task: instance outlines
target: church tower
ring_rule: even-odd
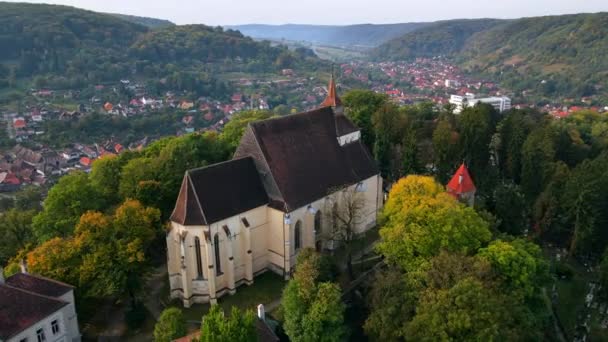
[[[337,94],[335,80],[334,80],[333,71],[328,85],[327,91],[328,93],[325,99],[321,104],[321,107],[332,107],[332,108],[336,114],[343,114],[343,108],[341,100]]]
[[[447,192],[455,197],[459,200],[465,203],[470,206],[474,206],[475,195],[476,191],[476,187],[473,181],[465,164],[463,163],[456,172],[450,181],[447,185]]]

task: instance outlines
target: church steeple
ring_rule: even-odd
[[[335,80],[334,81],[333,70],[329,82],[327,89],[328,93],[325,99],[321,104],[321,107],[326,107],[331,106],[337,114],[342,112],[342,104],[341,100],[337,94]]]

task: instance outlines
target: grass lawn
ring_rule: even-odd
[[[281,298],[282,291],[286,283],[282,277],[269,271],[255,278],[254,284],[250,286],[244,285],[239,287],[235,295],[226,295],[219,299],[219,306],[220,304],[226,313],[234,306],[243,309],[250,309],[255,311],[258,304],[268,304]],[[200,321],[203,315],[207,313],[209,309],[209,304],[196,304],[189,308],[181,308],[186,319],[192,321]]]

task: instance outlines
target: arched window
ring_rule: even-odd
[[[220,275],[222,274],[221,267],[220,247],[220,245],[219,234],[218,236],[217,232],[214,237],[215,260],[216,265],[215,266],[216,271],[216,275]]]
[[[301,248],[302,244],[302,235],[301,228],[302,224],[300,220],[299,219],[296,223],[294,231],[294,235],[295,244],[294,242],[295,249],[296,251]]]
[[[322,214],[320,210],[319,210],[315,213],[314,222],[314,228],[315,234],[321,234],[322,232]]]
[[[195,237],[195,251],[196,255],[197,273],[199,279],[203,279],[203,270],[202,263],[201,248],[200,241],[199,237]]]

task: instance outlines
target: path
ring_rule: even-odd
[[[156,320],[158,320],[164,307],[162,302],[163,300],[161,292],[168,276],[167,265],[163,264],[153,270],[148,279],[145,287],[146,293],[144,301],[144,305]]]

